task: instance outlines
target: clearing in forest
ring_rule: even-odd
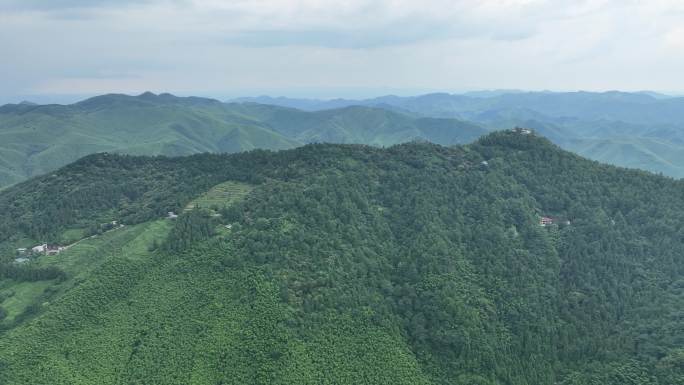
[[[162,243],[166,238],[172,226],[168,221],[159,220],[130,226],[83,239],[57,255],[43,255],[29,264],[36,268],[56,267],[65,272],[67,278],[63,280],[54,279],[34,281],[25,281],[21,282],[9,279],[0,279],[0,306],[7,311],[7,316],[4,320],[0,320],[0,326],[13,326],[14,320],[32,306],[37,309],[42,306],[46,306],[71,289],[82,283],[108,259],[124,258],[132,260],[141,260],[151,257],[152,253],[151,247],[155,242]]]
[[[189,203],[185,209],[186,211],[191,210],[194,208],[204,208],[209,209],[226,207],[242,199],[252,190],[252,186],[244,183],[232,181],[228,181],[215,186],[196,199]]]

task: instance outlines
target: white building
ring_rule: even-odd
[[[35,253],[43,253],[47,251],[48,247],[48,245],[47,244],[43,244],[41,245],[35,246],[30,250]]]

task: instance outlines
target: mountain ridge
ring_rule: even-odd
[[[329,107],[333,102],[337,107],[341,103],[349,105],[382,106],[418,116],[441,117],[450,117],[472,122],[493,130],[517,126],[524,126],[536,129],[564,148],[590,158],[628,167],[635,167],[676,177],[684,176],[684,161],[681,134],[684,130],[684,98],[643,92],[630,93],[617,91],[597,92],[536,92],[523,91],[462,94],[436,93],[406,97],[389,95],[371,99],[335,101],[328,104],[324,101],[274,98],[261,101],[315,110]],[[662,156],[652,156],[656,142],[667,148]]]
[[[40,256],[27,267],[44,274],[35,281],[0,282],[0,306],[11,310],[0,343],[0,380],[8,384],[42,381],[57,384],[143,382],[150,383],[294,383],[556,384],[660,385],[682,383],[680,319],[683,241],[678,230],[684,216],[684,183],[641,171],[600,164],[562,150],[546,139],[520,131],[493,132],[472,144],[448,147],[416,142],[384,148],[353,144],[314,144],[279,152],[259,150],[236,154],[199,154],[181,158],[94,154],[49,175],[35,178],[0,192],[2,254],[34,239],[58,239],[77,230],[116,221],[126,226],[99,233],[55,257]],[[208,208],[183,211],[189,203],[213,193],[213,202],[238,188],[242,193]],[[62,281],[47,275],[49,265],[67,271]],[[165,219],[168,210],[182,214],[176,219]],[[542,215],[553,222],[541,227]]]
[[[438,93],[410,97],[388,96],[364,100],[305,101],[308,105],[294,105],[311,111],[252,103],[239,98],[240,103],[223,103],[215,99],[146,93],[135,96],[116,94],[101,95],[70,105],[7,105],[0,107],[0,185],[15,183],[29,176],[44,173],[86,154],[101,151],[120,151],[138,155],[147,154],[183,155],[198,152],[238,152],[254,148],[285,149],[312,142],[361,143],[383,146],[414,140],[426,140],[446,145],[471,142],[488,131],[518,126],[532,128],[562,147],[593,159],[627,167],[634,167],[675,177],[684,177],[684,117],[681,113],[682,98],[613,91],[601,93],[503,92],[465,95]],[[290,105],[289,98],[257,99],[257,101]]]
[[[41,106],[7,105],[0,108],[0,185],[10,184],[31,176],[46,172],[90,153],[104,151],[116,151],[140,155],[147,154],[184,155],[200,152],[238,152],[255,148],[278,149],[292,148],[311,141],[358,142],[379,145],[389,145],[418,138],[437,141],[443,144],[463,143],[472,140],[486,131],[474,125],[456,121],[426,121],[427,129],[421,129],[422,123],[415,118],[381,110],[367,109],[362,113],[352,108],[331,111],[327,113],[310,113],[271,106],[225,104],[213,99],[193,97],[177,97],[170,94],[157,95],[150,92],[135,96],[116,94],[101,95],[70,105],[47,105]],[[290,135],[292,127],[285,127],[291,121],[306,124],[307,130]]]

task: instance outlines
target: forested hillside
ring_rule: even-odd
[[[213,99],[146,93],[136,96],[113,94],[99,96],[70,105],[47,105],[21,104],[0,106],[0,188],[49,172],[89,154],[105,151],[124,154],[179,156],[205,152],[232,153],[258,148],[276,150],[292,148],[307,143],[350,143],[386,146],[417,140],[424,140],[443,145],[470,143],[491,130],[520,126],[532,128],[563,148],[594,160],[631,168],[637,168],[676,177],[684,177],[684,138],[681,134],[684,125],[683,98],[658,98],[642,93],[588,93],[515,92],[504,93],[456,95],[434,94],[411,97],[383,97],[365,100],[342,100],[322,101],[279,98],[243,98],[231,103],[223,103]]]
[[[684,183],[667,178],[599,164],[568,153],[536,135],[508,131],[490,134],[470,145],[449,147],[415,142],[386,148],[355,145],[314,144],[279,152],[257,150],[233,155],[198,155],[180,158],[91,155],[50,175],[32,179],[0,192],[0,237],[6,274],[0,278],[0,305],[8,315],[0,339],[0,384],[469,384],[485,385],[562,384],[657,385],[684,384]],[[19,266],[12,261],[14,249],[42,242],[57,242],[76,231],[97,235],[55,257],[37,256]],[[126,227],[103,231],[99,226],[113,221]],[[27,304],[23,313],[17,313],[19,298]],[[55,275],[38,275],[51,266]],[[164,220],[170,210],[180,216]],[[29,272],[18,276],[16,265]]]
[[[518,126],[531,127],[565,149],[591,159],[626,167],[643,169],[679,178],[684,177],[684,149],[682,133],[684,129],[684,97],[671,97],[645,92],[630,93],[613,91],[605,92],[553,92],[493,91],[461,94],[438,93],[407,97],[387,96],[362,100],[314,100],[262,97],[236,99],[244,102],[248,101],[299,108],[312,111],[356,105],[382,108],[425,117],[462,119],[494,130]]]
[[[486,132],[482,127],[452,119],[416,118],[376,108],[361,107],[312,113],[280,107],[251,104],[226,104],[212,99],[146,93],[136,96],[112,94],[99,96],[70,105],[36,105],[26,104],[0,106],[0,187],[18,182],[30,177],[46,173],[89,154],[106,151],[136,155],[155,155],[178,156],[204,152],[221,153],[233,153],[257,148],[279,150],[313,142],[358,143],[385,146],[418,139],[422,139],[445,145],[470,142]]]

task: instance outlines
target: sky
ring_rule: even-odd
[[[224,98],[263,95],[324,98],[343,97],[367,97],[389,94],[405,95],[432,92],[459,92],[488,89],[555,90],[560,91],[651,90],[669,93],[684,92],[684,1],[676,0],[351,0],[322,1],[304,0],[145,0],[0,0],[0,103],[16,102],[26,99],[41,102],[66,102],[97,94],[114,92],[134,94],[148,91]]]

